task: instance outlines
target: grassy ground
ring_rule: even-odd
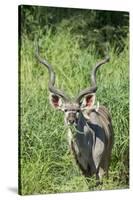
[[[34,48],[33,43],[28,38],[23,36],[22,39],[20,66],[20,97],[20,111],[21,116],[20,121],[21,122],[20,133],[20,194],[27,194],[50,193],[85,191],[110,189],[128,188],[128,150],[129,140],[128,133],[129,127],[128,116],[129,114],[128,105],[128,48],[126,44],[124,51],[118,56],[112,48],[110,48],[109,53],[111,58],[110,62],[102,67],[97,74],[98,91],[97,92],[97,99],[100,103],[108,107],[112,116],[115,138],[110,169],[109,179],[104,179],[103,185],[95,187],[95,179],[93,176],[88,183],[81,174],[73,158],[68,149],[67,138],[67,132],[64,124],[63,113],[58,112],[51,108],[48,99],[48,91],[47,87],[48,79],[48,74],[46,69],[37,62],[34,55]],[[41,55],[44,57],[53,65],[57,75],[56,82],[57,86],[66,91],[71,96],[76,95],[80,89],[89,85],[89,79],[91,70],[95,63],[99,60],[93,48],[84,49],[80,50],[77,40],[71,36],[69,32],[64,30],[58,30],[56,34],[52,35],[50,30],[43,36],[39,42],[41,47]]]

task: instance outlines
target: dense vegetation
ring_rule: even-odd
[[[20,170],[19,175],[20,194],[27,194],[67,192],[87,191],[105,189],[128,188],[129,184],[129,98],[128,65],[129,67],[128,43],[128,13],[122,12],[116,12],[58,8],[50,8],[30,6],[21,6],[20,19],[21,17],[20,36],[20,74],[20,112],[19,153],[20,157],[19,166]],[[78,93],[80,89],[89,85],[89,81],[91,70],[94,65],[104,54],[108,53],[110,57],[110,62],[101,68],[97,74],[98,91],[97,92],[97,100],[102,104],[107,106],[112,116],[115,138],[110,168],[109,179],[105,179],[102,185],[95,187],[95,177],[90,178],[89,182],[82,176],[72,156],[69,151],[67,141],[67,129],[64,125],[63,114],[52,109],[49,103],[47,86],[48,80],[48,74],[46,69],[37,62],[34,55],[34,42],[37,38],[40,47],[42,57],[44,57],[53,65],[57,75],[56,81],[56,85],[67,92],[69,95],[73,96]]]

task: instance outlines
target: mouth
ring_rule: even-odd
[[[68,122],[67,125],[71,127],[74,126],[76,126],[77,125],[75,121],[73,122]]]
[[[69,126],[73,126],[74,123],[72,123],[68,122],[67,125]]]

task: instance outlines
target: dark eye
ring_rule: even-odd
[[[82,100],[79,102],[79,106],[81,106],[83,102],[83,100]]]
[[[67,109],[64,109],[64,112],[67,112]]]

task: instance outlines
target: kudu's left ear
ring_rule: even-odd
[[[58,96],[58,95],[51,93],[50,94],[50,101],[51,105],[55,108],[60,109],[62,108],[62,101],[61,97]]]
[[[81,104],[81,108],[85,109],[83,108],[87,109],[91,109],[94,105],[95,101],[95,93],[93,93],[86,95],[83,99],[83,100]]]

